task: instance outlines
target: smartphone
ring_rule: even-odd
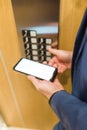
[[[49,81],[53,81],[55,77],[57,74],[57,68],[47,65],[34,61],[24,58],[21,58],[16,64],[13,68],[13,70],[23,73],[27,75],[31,75],[35,77],[40,79]]]

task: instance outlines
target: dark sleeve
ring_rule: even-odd
[[[61,122],[66,129],[69,130],[87,130],[87,103],[83,102],[77,98],[72,95],[71,95],[65,91],[61,91],[56,93],[51,97],[51,98],[49,102],[52,108],[58,117],[60,118]]]

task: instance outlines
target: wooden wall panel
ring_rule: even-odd
[[[56,117],[49,106],[48,101],[47,99],[36,91],[34,87],[31,83],[27,78],[26,76],[13,71],[13,67],[16,62],[21,58],[21,53],[20,49],[19,44],[16,27],[14,19],[13,11],[12,7],[11,0],[0,0],[0,75],[0,110],[8,126],[15,126],[33,128],[37,128],[43,130],[47,129],[47,130],[52,128],[54,124],[55,122],[56,124],[57,119]]]
[[[87,1],[85,0],[80,0],[82,1],[76,0],[60,0],[60,23],[59,21],[60,26],[58,27],[60,27],[60,31],[59,35],[60,33],[59,40],[59,47],[63,49],[67,49],[72,50],[73,48],[74,41],[76,36],[77,31],[79,27],[83,14],[87,6]]]
[[[80,23],[82,19],[82,17],[86,8],[87,8],[87,0],[79,0],[81,1],[77,0],[60,0],[60,9],[59,24],[59,47],[60,49],[69,50],[73,50],[74,43],[76,36]],[[71,92],[71,78],[70,78],[71,76],[70,71],[68,71],[62,76],[60,76],[60,79],[61,81],[64,85],[66,90],[70,92]]]

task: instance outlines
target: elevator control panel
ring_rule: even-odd
[[[49,52],[48,52],[47,48],[49,48],[51,46],[52,42],[52,38],[47,38],[49,37],[45,38],[47,37],[39,37],[36,31],[34,30],[24,30],[23,28],[22,32],[24,47],[24,49],[26,58],[30,59],[31,60],[38,61],[39,62],[48,61],[52,58],[52,54]]]

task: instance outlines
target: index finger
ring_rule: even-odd
[[[57,55],[58,51],[57,49],[49,48],[48,47],[48,51],[54,55]]]

